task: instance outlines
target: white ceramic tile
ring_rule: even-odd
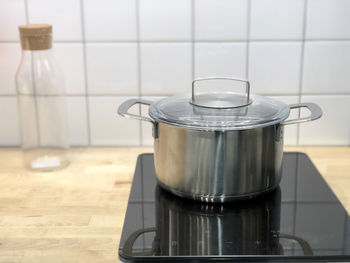
[[[29,22],[32,23],[45,23],[53,25],[53,36],[54,40],[81,40],[82,38],[81,18],[80,5],[80,0],[62,0],[58,1],[36,0],[27,0],[28,4]]]
[[[259,42],[255,43],[251,43],[250,47],[249,66],[249,79],[251,83],[251,87],[252,93],[267,94],[298,94],[299,90],[299,84],[301,52],[301,43],[287,42],[281,42],[277,43],[269,42]]]
[[[304,0],[252,0],[251,5],[251,22],[250,37],[255,40],[264,39],[301,39],[302,37],[303,26]]]
[[[96,146],[101,145],[109,145],[136,146],[140,144],[140,121],[134,119],[122,117],[117,114],[117,110],[120,104],[131,97],[112,97],[102,96],[100,97],[89,97],[90,132],[91,136],[91,144]],[[131,113],[138,113],[138,107],[136,105]]]
[[[302,96],[302,102],[313,102],[319,105],[323,112],[323,116],[318,120],[312,122],[300,124],[300,145],[350,145],[350,119],[349,115],[350,103],[350,96],[334,96],[329,95],[325,96]]]
[[[350,87],[349,85],[350,81],[350,41],[348,42],[306,42],[305,46],[304,59],[303,88],[303,93],[346,93],[350,93]]]
[[[16,97],[0,97],[0,146],[14,146],[20,144],[20,138],[19,121],[18,114],[17,101]]]
[[[195,0],[195,40],[238,40],[247,39],[247,15],[248,1],[244,0],[219,0],[221,1],[213,0]]]
[[[82,44],[62,43],[56,44],[54,46],[55,52],[55,56],[62,71],[64,75],[65,81],[65,86],[66,94],[85,94],[84,64],[83,52],[83,48]]]
[[[191,53],[191,44],[187,43],[177,43],[173,44],[163,43],[148,43],[146,44],[141,44],[141,81],[142,95],[153,95],[174,94],[178,94],[190,92],[192,76]]]
[[[142,142],[142,146],[153,146],[154,139],[152,135],[152,124],[148,122],[144,121],[141,121]],[[165,97],[157,96],[148,97],[150,96],[144,96],[146,97],[142,97],[142,99],[152,101],[157,101]],[[148,116],[148,112],[149,108],[148,106],[142,106],[141,108],[141,112],[142,116]]]
[[[308,0],[308,8],[306,28],[306,39],[327,39],[329,38],[338,39],[350,38],[350,1],[346,0]]]
[[[0,16],[0,41],[14,41],[19,40],[19,35],[18,26],[24,24],[25,24],[25,8],[23,0],[13,0],[9,1],[3,0],[5,1],[1,1]]]
[[[139,0],[139,12],[140,34],[141,40],[191,40],[191,0]]]
[[[195,77],[222,76],[229,76],[241,78],[245,78],[246,72],[246,59],[247,45],[243,43],[199,43],[195,45]]]
[[[87,70],[88,88],[90,94],[120,94],[137,95],[138,91],[137,84],[138,80],[137,75],[137,49],[136,44],[124,43],[122,44],[89,44],[86,46],[87,50]]]
[[[94,0],[85,0],[84,5],[85,35],[87,40],[136,40],[136,13],[135,0],[102,0],[98,1]]]
[[[67,97],[67,107],[68,117],[69,135],[70,145],[76,146],[87,145],[88,143],[87,113],[86,108],[86,97],[80,97]]]
[[[287,125],[285,126],[284,135],[284,145],[289,146],[296,146],[297,144],[297,139],[298,127],[297,123],[292,125]],[[299,97],[297,96],[269,96],[272,98],[283,102],[289,105],[290,104],[295,104],[299,102]],[[299,114],[299,110],[295,109],[296,110],[292,110],[288,119],[291,119],[298,118]]]
[[[7,95],[12,94],[16,94],[15,81],[15,77],[16,71],[20,63],[21,55],[21,49],[19,44],[11,43],[6,44],[2,43],[4,44],[0,44],[0,94],[5,94]]]

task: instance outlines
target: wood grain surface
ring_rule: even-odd
[[[21,150],[0,148],[0,262],[118,262],[117,250],[123,224],[124,216],[137,156],[139,153],[152,152],[153,148],[74,148],[70,150],[71,165],[62,171],[47,173],[36,173],[26,170],[22,165]],[[286,151],[298,151],[307,153],[346,208],[350,213],[350,147],[298,147],[296,148],[286,148]]]

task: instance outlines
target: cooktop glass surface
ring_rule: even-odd
[[[189,262],[205,262],[220,260],[220,262],[278,262],[285,261],[314,262],[327,261],[350,262],[350,227],[347,212],[309,159],[307,155],[300,153],[284,153],[283,170],[282,180],[279,188],[268,194],[262,195],[250,200],[240,201],[222,204],[207,204],[177,197],[157,186],[153,160],[153,154],[141,154],[138,159],[127,209],[119,250],[119,258],[125,262],[166,261],[183,260]]]

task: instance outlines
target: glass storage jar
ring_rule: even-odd
[[[22,147],[24,152],[24,158],[27,168],[38,171],[50,171],[60,169],[68,165],[68,161],[66,156],[66,152],[69,146],[65,94],[64,91],[63,76],[54,58],[52,47],[52,26],[44,24],[31,24],[19,26],[22,50],[22,58],[16,74],[16,83],[19,108]]]

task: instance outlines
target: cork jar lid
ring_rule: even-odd
[[[52,45],[51,35],[52,33],[52,25],[48,24],[25,24],[27,25],[23,25],[19,26],[19,30],[21,39],[21,43],[22,49],[27,50],[37,50],[50,49]]]
[[[52,25],[46,24],[26,24],[28,25],[23,25],[19,26],[19,29],[21,36],[33,36],[46,35],[50,35],[52,32]]]

